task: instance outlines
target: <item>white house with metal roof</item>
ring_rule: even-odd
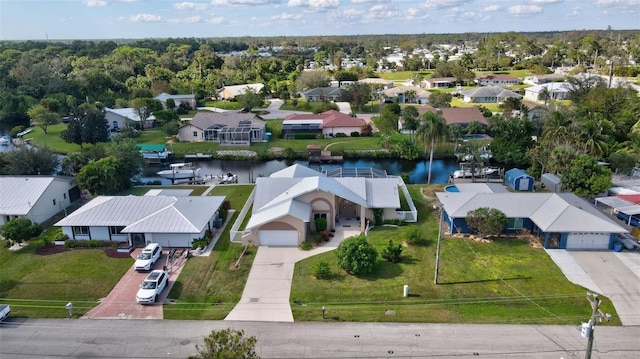
[[[246,226],[243,242],[251,241],[259,245],[282,246],[299,246],[314,229],[316,218],[325,218],[329,229],[335,229],[341,220],[358,219],[360,230],[364,231],[368,219],[371,224],[375,219],[374,208],[381,215],[382,219],[397,219],[405,221],[414,221],[418,216],[410,196],[407,200],[413,211],[399,211],[401,205],[400,196],[408,196],[403,180],[394,176],[385,176],[381,178],[365,177],[331,177],[322,173],[297,164],[274,173],[268,177],[257,177],[253,207],[253,212]]]
[[[472,233],[466,222],[467,213],[482,207],[497,209],[506,214],[508,222],[503,232],[519,232],[525,229],[537,236],[544,238],[544,248],[579,249],[603,249],[612,248],[619,234],[629,232],[591,204],[572,193],[500,193],[444,192],[436,194],[443,206],[443,216],[452,233]]]
[[[158,243],[165,247],[191,247],[192,241],[204,237],[208,230],[212,230],[219,222],[219,209],[225,198],[224,196],[99,196],[55,224],[71,239],[90,240],[88,239],[126,242],[135,247],[140,247],[150,243]]]
[[[14,218],[25,218],[37,223],[43,223],[66,208],[80,198],[80,191],[74,178],[58,176],[0,176],[0,227]]]

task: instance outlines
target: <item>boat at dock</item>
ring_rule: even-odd
[[[170,164],[169,169],[160,171],[155,173],[161,177],[173,180],[191,179],[200,178],[200,168],[194,167],[192,163],[181,163],[176,163]]]
[[[475,170],[467,169],[462,169],[451,172],[451,177],[455,179],[456,178],[484,177],[489,176],[499,171],[495,168],[489,167],[484,167],[480,168],[476,168]]]
[[[9,145],[11,141],[9,137],[7,136],[1,136],[0,139],[0,145],[7,146]]]

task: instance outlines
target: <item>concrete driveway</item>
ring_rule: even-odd
[[[569,251],[561,249],[551,249],[546,251],[566,276],[569,281],[582,286],[593,292],[605,295],[611,300],[623,325],[636,326],[640,325],[640,253],[636,252],[586,251]]]
[[[179,258],[174,261],[173,265],[168,266],[169,280],[167,286],[163,291],[157,303],[144,305],[138,304],[135,299],[139,286],[149,273],[147,272],[137,272],[131,267],[111,291],[108,296],[103,299],[100,304],[85,314],[81,319],[163,319],[163,307],[162,305],[176,280],[186,260],[185,258]],[[167,265],[167,255],[168,251],[164,250],[162,258],[155,263],[153,269],[162,269],[164,265]],[[132,257],[136,258],[140,251],[140,248],[131,253]]]
[[[623,325],[634,326],[640,326],[640,273],[634,273],[634,266],[640,267],[640,253],[636,252],[622,252],[618,253],[614,252],[586,251],[568,251],[571,254],[599,288],[601,294],[605,295],[610,298],[620,318]]]
[[[345,221],[340,222],[332,239],[324,244],[309,251],[303,251],[296,247],[277,247],[259,246],[240,301],[224,320],[237,321],[258,321],[281,322],[294,322],[289,299],[295,263],[306,258],[335,249],[344,238],[360,234],[358,222],[354,220],[349,223]]]

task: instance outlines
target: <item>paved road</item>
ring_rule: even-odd
[[[10,318],[8,322],[0,324],[0,357],[4,359],[49,358],[184,358],[195,353],[195,344],[212,331],[230,327],[244,330],[246,334],[257,337],[256,352],[263,358],[468,358],[481,356],[487,358],[583,358],[587,340],[581,337],[577,326],[522,326],[371,323],[283,323],[200,321],[112,320],[19,319]],[[640,351],[640,327],[610,327],[598,326],[596,330],[593,358],[637,358]]]

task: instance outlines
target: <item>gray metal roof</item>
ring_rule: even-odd
[[[483,86],[485,87],[480,87],[473,89],[464,91],[460,91],[460,93],[466,96],[473,97],[497,97],[501,98],[510,97],[515,97],[520,98],[524,96],[509,90],[507,90],[497,86]]]
[[[249,229],[257,227],[261,225],[283,217],[289,215],[297,218],[305,222],[309,222],[311,215],[312,207],[310,204],[294,199],[291,199],[263,208],[258,211],[254,211],[248,223],[246,228]]]
[[[326,176],[321,173],[303,165],[295,164],[290,166],[276,172],[272,173],[269,177],[273,178],[276,177],[301,178],[303,177],[318,176]]]
[[[57,180],[69,181],[73,180],[65,177],[43,176],[0,176],[0,214],[7,215],[27,215],[31,209],[52,183]]]
[[[468,212],[481,207],[495,208],[503,212],[510,218],[529,218],[540,228],[546,232],[591,232],[624,233],[628,231],[611,220],[588,202],[570,193],[479,193],[463,192],[455,193],[444,192],[436,194],[450,218],[465,218]]]
[[[190,197],[160,196],[99,196],[55,224],[55,226],[87,226],[91,227],[118,226],[125,226],[124,233],[198,233],[202,231],[207,223],[219,208],[226,197],[220,196]]]
[[[500,183],[456,183],[455,185],[460,192],[485,193],[505,193],[509,192],[505,187],[505,186]]]

